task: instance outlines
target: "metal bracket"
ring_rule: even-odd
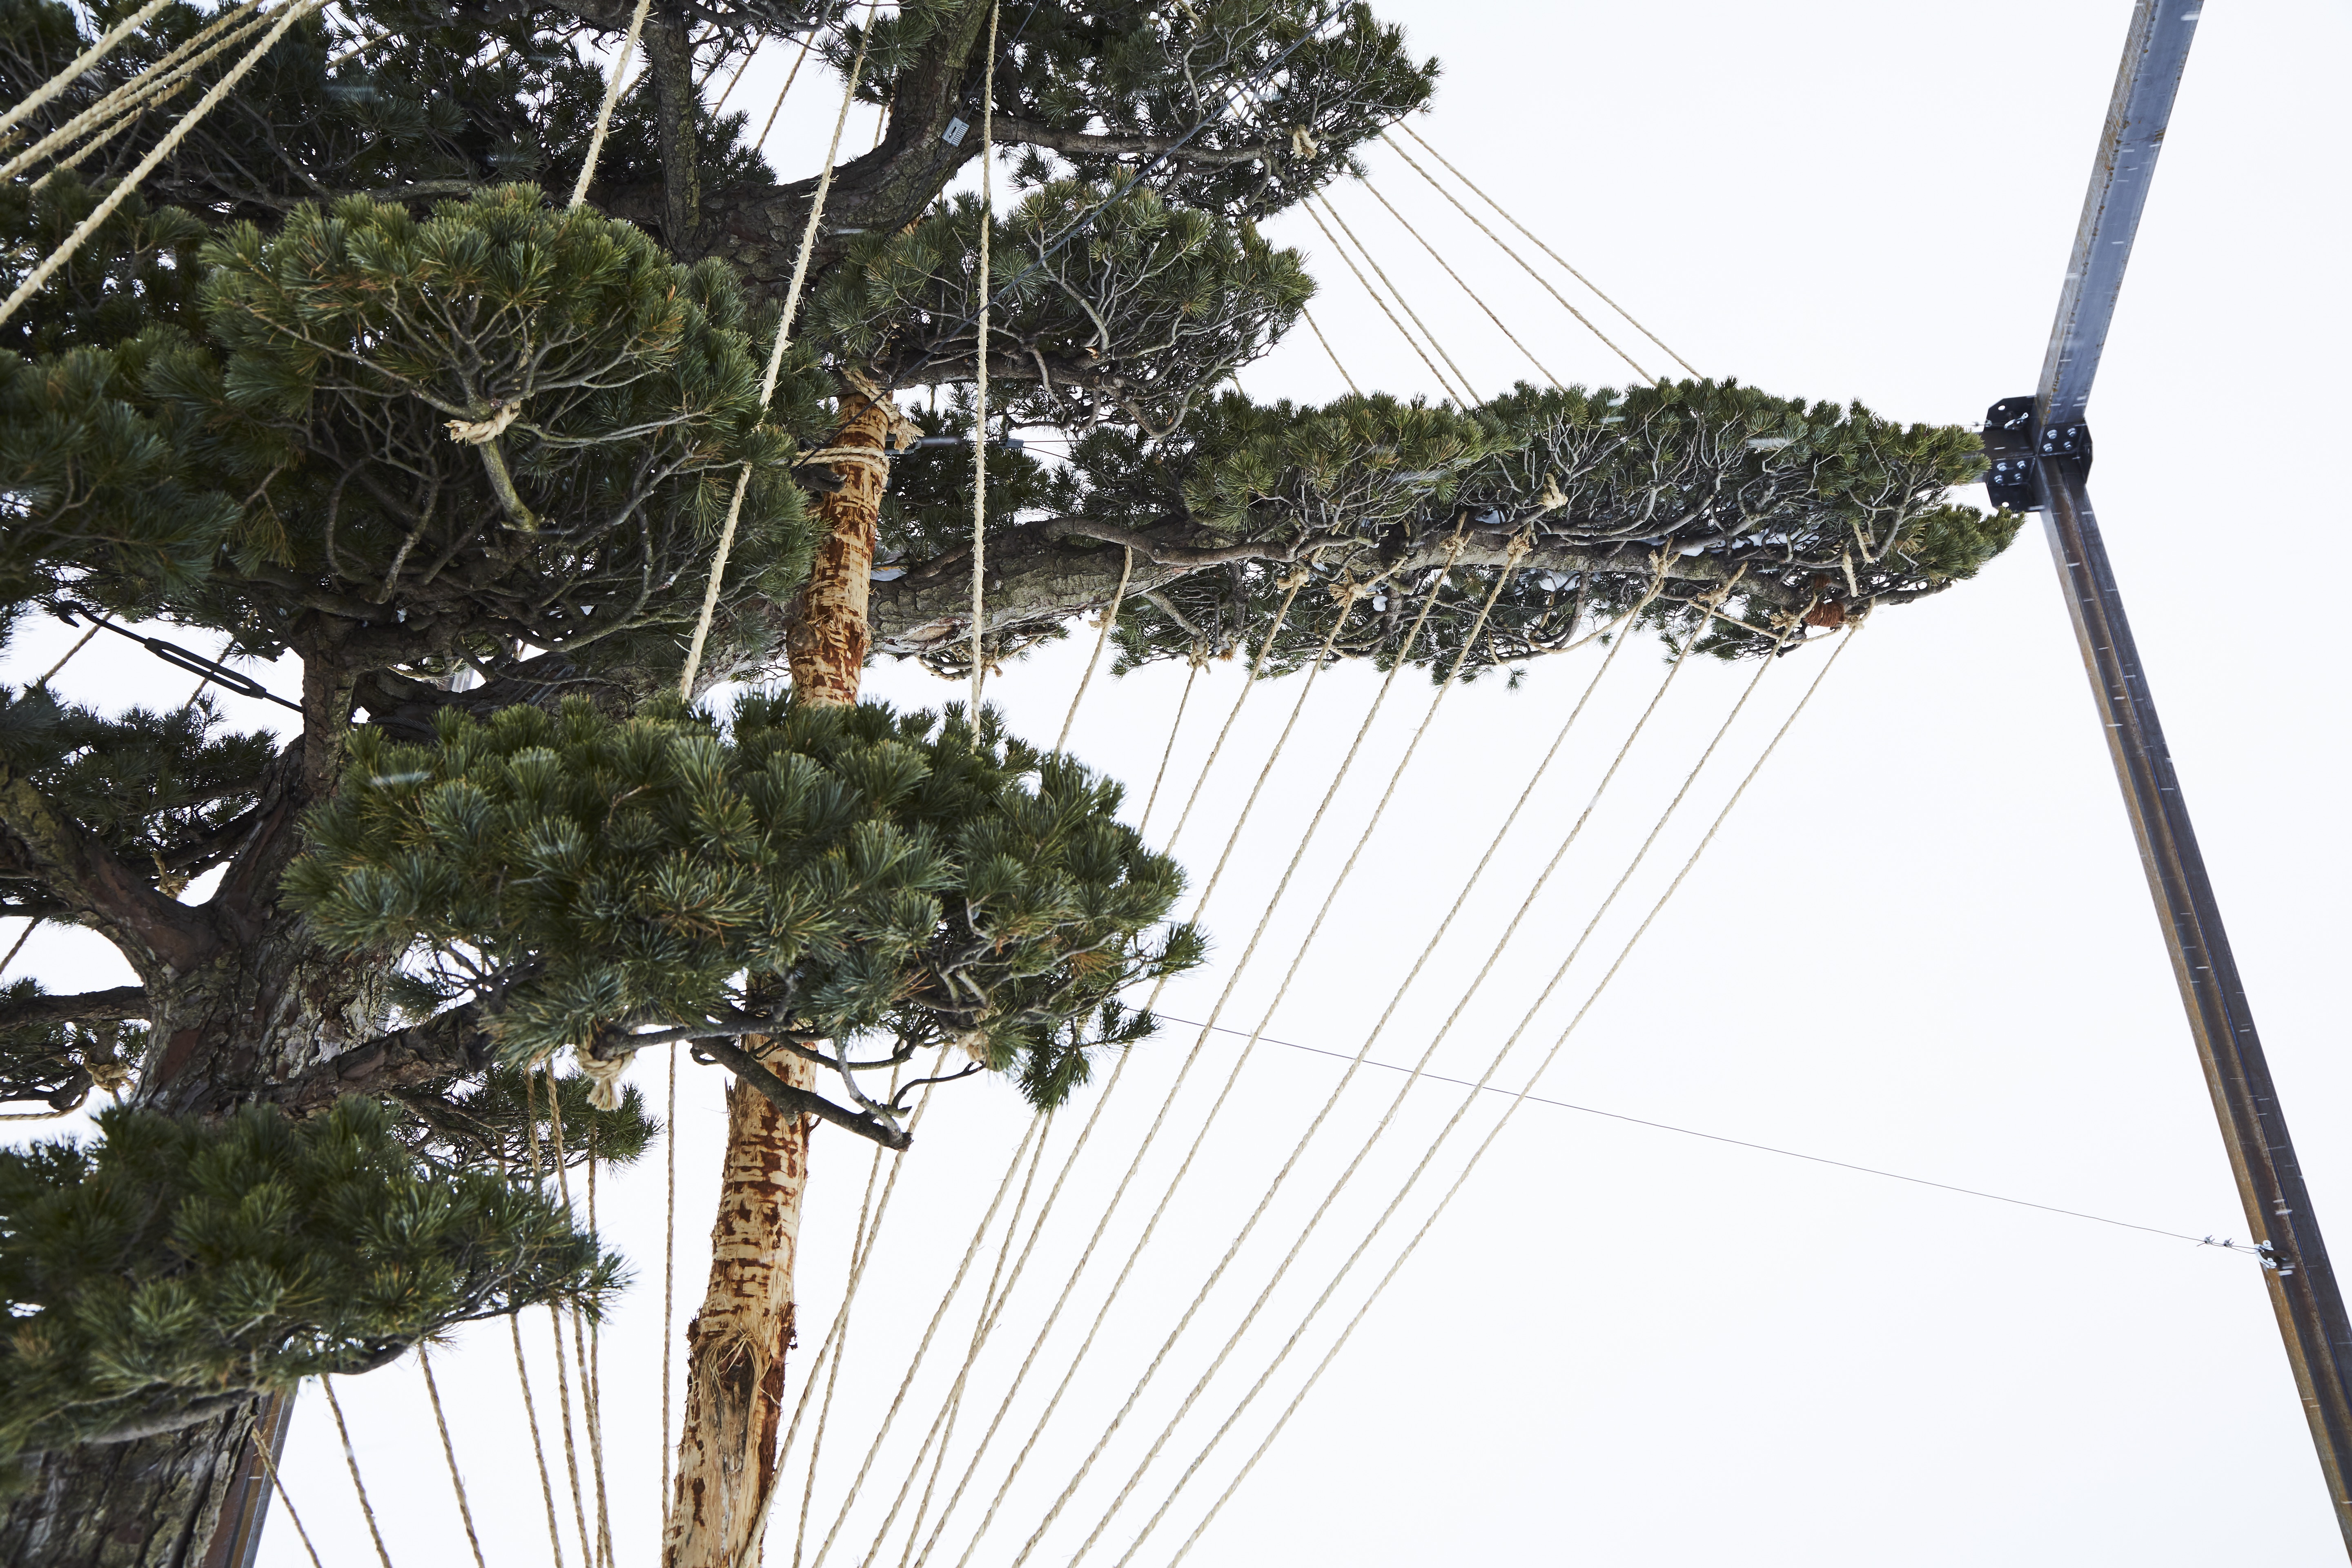
[[[2033,469],[2037,458],[2072,459],[2085,475],[2091,463],[2092,443],[2086,424],[2078,418],[2041,428],[2036,419],[2034,396],[2021,395],[1998,401],[1988,410],[1981,437],[1989,466],[1984,481],[1992,502],[2021,512],[2037,509],[2041,502],[2036,495]]]

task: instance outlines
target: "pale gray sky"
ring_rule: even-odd
[[[1528,1105],[1192,1559],[1238,1568],[1293,1563],[2201,1563],[2335,1561],[2339,1550],[2255,1264],[2184,1241],[1885,1181],[1539,1105]],[[1612,1110],[2194,1235],[2232,1236],[2242,1223],[2038,524],[1975,583],[1880,617],[1843,662],[1538,1091]],[[1418,127],[1703,371],[1895,416],[1971,423],[2038,365],[2129,9],[2124,2],[1639,5],[1381,0],[1447,68],[1434,110]],[[2099,446],[2092,485],[2322,1218],[2352,1247],[2352,1072],[2328,953],[2341,945],[2347,851],[2329,577],[2305,560],[2344,524],[2342,501],[2271,478],[2323,472],[2342,450],[2345,237],[2323,110],[2352,26],[2340,5],[2209,5],[2200,30],[2091,416]],[[1452,697],[1269,1032],[1352,1053],[1593,668],[1590,654],[1539,665],[1517,693],[1492,683]],[[1265,1190],[1343,1064],[1263,1045],[974,1563],[1008,1564]],[[857,1314],[816,1488],[812,1553],[1022,1131],[1012,1095],[959,1085],[926,1122]],[[1748,671],[1696,669],[1685,678],[1433,1070],[1475,1077],[1574,938]],[[1394,1091],[1397,1075],[1371,1074],[1342,1103],[1034,1563],[1068,1562]],[[1649,648],[1629,649],[1453,936],[1373,1056],[1410,1062],[1493,945],[1663,669]],[[1429,1144],[1460,1091],[1417,1089],[1259,1321],[1087,1560],[1112,1563]],[[605,1197],[640,1281],[604,1343],[609,1475],[622,1556],[650,1562],[657,1489],[660,1157]],[[1371,697],[1376,678],[1348,668],[1324,678],[1207,917],[1219,962],[1164,1007],[1205,1016]],[[1139,1052],[979,1366],[951,1452],[960,1465],[1194,1034],[1173,1026]],[[458,1441],[493,1562],[546,1561],[546,1537],[502,1324],[443,1362]],[[412,1363],[346,1385],[363,1464],[396,1563],[464,1557]],[[1256,1022],[1429,699],[1402,679],[1229,1005],[1226,1022]],[[1812,670],[1785,660],[1500,1081],[1515,1087],[1689,847]],[[1370,160],[1380,184],[1550,365],[1587,383],[1616,383],[1614,361],[1387,153]],[[1136,1563],[1163,1564],[1448,1181],[1498,1106],[1475,1115]],[[991,1489],[1240,1050],[1214,1036],[982,1473]],[[1359,190],[1335,197],[1484,393],[1532,371]],[[1164,742],[1181,669],[1097,683],[1073,746],[1132,782],[1139,807]],[[1283,220],[1323,280],[1316,312],[1360,384],[1430,392],[1429,378],[1303,220]],[[875,1531],[971,1338],[960,1303],[830,1562],[899,1562],[901,1534],[869,1560]],[[814,1153],[803,1331],[813,1345],[836,1299],[866,1147],[826,1133]],[[698,1296],[719,1123],[717,1073],[688,1068],[681,1119],[679,1323]],[[331,1562],[369,1552],[323,1405],[306,1399],[287,1482]],[[1294,682],[1261,688],[1180,852],[1203,873],[1296,695]],[[1084,642],[1027,660],[990,689],[1027,733],[1050,739],[1081,669]],[[1243,376],[1257,395],[1319,398],[1341,389],[1304,333]],[[68,684],[82,695],[155,700],[156,667],[94,647]],[[1221,668],[1196,688],[1170,786],[1190,785],[1236,677]],[[833,103],[803,81],[771,146],[795,173],[820,149]],[[30,951],[59,986],[102,970],[46,933]],[[868,688],[906,703],[953,690],[909,669],[880,669]],[[40,635],[16,648],[8,675],[47,662]],[[303,1561],[281,1525],[262,1561]]]

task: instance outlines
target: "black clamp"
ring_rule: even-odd
[[[2038,459],[2070,460],[2086,473],[2092,458],[2092,441],[2085,423],[2079,418],[2042,428],[2036,419],[2032,395],[2002,399],[1988,410],[1981,437],[1989,467],[1984,479],[1990,499],[1997,505],[2022,512],[2039,506],[2032,467]]]

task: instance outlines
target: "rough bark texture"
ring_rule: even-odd
[[[40,1456],[26,1492],[0,1522],[0,1563],[25,1568],[200,1568],[237,1469],[249,1452],[259,1402],[257,1398],[230,1412],[166,1435],[116,1444],[91,1444]]]
[[[667,1568],[730,1568],[757,1560],[753,1549],[776,1461],[786,1355],[794,1340],[793,1272],[813,1119],[784,1113],[750,1086],[737,1081],[728,1090],[729,1121],[711,1270],[704,1303],[687,1331],[688,1374],[676,1492],[663,1554]],[[786,1055],[772,1063],[776,1073],[794,1088],[813,1088],[814,1065]]]
[[[665,1568],[737,1568],[752,1562],[775,1468],[785,1361],[794,1332],[793,1272],[813,1120],[782,1111],[740,1079],[729,1089],[730,1113],[710,1279],[703,1306],[688,1331],[688,1374],[673,1510],[665,1542]],[[788,656],[797,700],[829,705],[856,703],[870,640],[866,620],[877,527],[887,479],[886,439],[908,434],[896,406],[871,386],[853,379],[842,395],[843,419],[827,450],[842,485],[818,507],[825,531],[789,631]],[[786,1052],[766,1055],[757,1036],[741,1042],[792,1088],[814,1089],[814,1064]]]

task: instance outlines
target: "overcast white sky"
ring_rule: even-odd
[[[2192,1242],[1917,1187],[1541,1105],[1527,1106],[1193,1557],[1225,1566],[1585,1561],[1638,1565],[2335,1562],[2340,1552],[2255,1264]],[[1878,618],[1825,688],[1538,1091],[1591,1106],[2167,1230],[2227,1237],[2242,1220],[2039,526],[1976,582]],[[2125,2],[1788,5],[1381,1],[1447,67],[1420,130],[1704,371],[1910,419],[1974,422],[1994,398],[2032,389],[2129,11]],[[2093,489],[2322,1218],[2352,1247],[2352,1111],[2336,952],[2348,846],[2326,540],[2345,523],[2333,489],[2286,489],[2342,454],[2345,217],[2322,114],[2351,37],[2342,5],[2207,7],[2090,416],[2099,444]],[[1351,1054],[1594,668],[1586,655],[1451,698],[1269,1032]],[[1011,1563],[1327,1094],[1342,1064],[1264,1044],[972,1563]],[[1009,1091],[960,1085],[924,1125],[860,1306],[815,1490],[812,1556],[1020,1134]],[[1592,910],[1736,695],[1748,670],[1693,670],[1678,685],[1432,1070],[1475,1077]],[[1275,1205],[1056,1528],[1028,1560],[1068,1561],[1367,1134],[1399,1076],[1369,1072]],[[1491,951],[1532,875],[1580,807],[1664,667],[1630,648],[1444,948],[1373,1054],[1410,1062]],[[1108,1566],[1271,1356],[1423,1151],[1462,1091],[1417,1090],[1192,1417],[1087,1559]],[[605,1195],[640,1282],[604,1342],[605,1430],[621,1555],[650,1562],[658,1494],[659,1155]],[[1374,692],[1375,678],[1347,668],[1324,679],[1208,912],[1218,963],[1170,993],[1166,1011],[1205,1017]],[[1174,1026],[1136,1058],[979,1365],[958,1427],[951,1478],[1013,1372],[1194,1037]],[[546,1534],[503,1326],[462,1335],[443,1377],[492,1561],[547,1561]],[[445,1473],[412,1362],[346,1385],[393,1560],[463,1560]],[[1499,1081],[1516,1088],[1789,708],[1818,655],[1785,661]],[[1225,1020],[1255,1024],[1429,699],[1399,682]],[[1164,1564],[1448,1181],[1500,1105],[1482,1107],[1136,1562]],[[1240,1051],[1215,1036],[982,1470],[990,1491]],[[1557,372],[1615,383],[1619,368],[1391,155],[1373,175]],[[1335,196],[1483,393],[1532,372],[1360,190]],[[1181,669],[1097,683],[1073,746],[1132,783],[1139,807],[1166,738]],[[829,1562],[903,1562],[873,1537],[971,1334],[960,1300]],[[1307,250],[1325,290],[1314,309],[1359,382],[1434,391],[1405,348],[1302,219],[1274,232]],[[867,1147],[820,1137],[806,1233],[812,1344],[837,1299]],[[721,1123],[717,1073],[688,1066],[681,1110],[679,1324],[697,1296]],[[369,1552],[331,1423],[305,1397],[287,1481],[331,1562]],[[1179,850],[1204,874],[1288,710],[1297,683],[1258,691]],[[1019,664],[991,686],[1026,732],[1050,739],[1087,649],[1078,640]],[[155,666],[97,647],[63,683],[85,698],[174,700]],[[1341,390],[1303,332],[1243,382],[1260,396]],[[787,174],[814,163],[833,102],[804,80],[770,143]],[[1237,677],[1204,676],[1179,740],[1170,786],[1191,784]],[[114,974],[68,934],[34,940],[31,966],[60,989]],[[868,690],[906,703],[953,695],[918,670],[877,669]],[[47,664],[47,632],[12,649],[8,679]],[[303,1561],[292,1531],[274,1529],[263,1563]],[[1055,1128],[1049,1175],[1092,1096]],[[967,1500],[946,1549],[959,1552],[979,1512]]]

